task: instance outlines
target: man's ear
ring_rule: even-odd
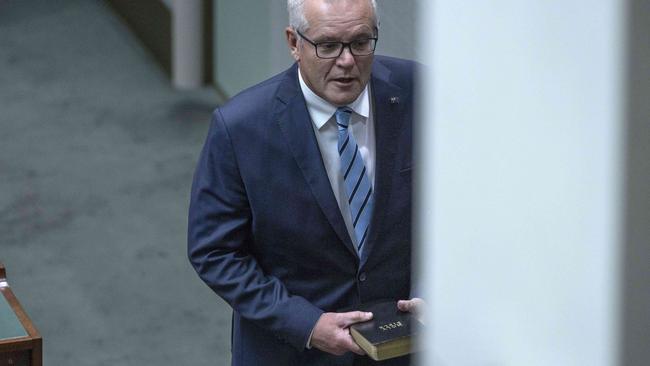
[[[298,47],[298,40],[294,31],[292,27],[287,27],[285,30],[285,34],[288,46],[291,54],[295,61],[299,61],[300,60]]]

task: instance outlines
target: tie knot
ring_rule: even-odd
[[[350,118],[352,111],[350,108],[346,107],[340,107],[336,110],[335,115],[336,121],[339,128],[340,129],[345,129],[348,127]]]

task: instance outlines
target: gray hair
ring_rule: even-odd
[[[305,0],[287,0],[287,9],[289,16],[289,23],[290,27],[296,30],[303,32],[307,29],[309,25],[305,17],[304,10],[304,4]],[[375,27],[379,27],[379,15],[376,0],[368,0],[370,3],[373,10],[375,23]]]

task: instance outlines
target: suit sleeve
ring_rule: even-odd
[[[203,281],[228,303],[244,318],[252,321],[300,350],[305,348],[311,331],[323,311],[302,297],[290,294],[279,279],[265,274],[248,249],[253,240],[252,229],[253,214],[247,198],[246,188],[241,177],[233,144],[219,110],[213,114],[212,123],[194,177],[191,194],[188,225],[188,255],[191,263]]]

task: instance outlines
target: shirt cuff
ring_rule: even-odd
[[[311,331],[306,344],[306,349],[310,349],[312,348],[311,343],[311,341],[315,327],[314,325],[314,327]]]

